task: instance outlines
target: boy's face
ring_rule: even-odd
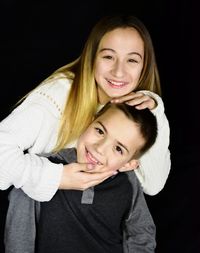
[[[106,167],[112,171],[117,170],[123,166],[130,161],[137,150],[144,144],[144,140],[140,133],[137,125],[131,120],[120,110],[116,108],[110,108],[95,120],[91,124],[87,129],[80,137],[78,141],[77,148],[77,158],[79,163],[89,163],[95,166],[99,166]]]

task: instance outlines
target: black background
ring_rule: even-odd
[[[158,66],[160,74],[166,113],[169,120],[171,132],[170,141],[170,147],[172,164],[170,174],[164,189],[155,196],[145,196],[157,227],[157,247],[156,252],[163,253],[193,253],[200,252],[200,200],[199,196],[200,190],[199,142],[199,95],[198,91],[200,82],[199,51],[200,45],[198,37],[200,30],[198,21],[199,17],[197,3],[190,1],[162,0],[146,1],[142,0],[134,1],[123,0],[118,3],[114,0],[110,1],[106,0],[84,1],[74,1],[28,0],[24,1],[16,0],[1,0],[0,7],[0,85],[1,89],[0,96],[0,120],[10,113],[14,104],[24,95],[57,68],[78,57],[90,30],[100,17],[110,13],[123,12],[138,16],[145,24],[151,34],[155,49]],[[7,191],[0,191],[0,252],[3,252],[3,229],[7,204]]]

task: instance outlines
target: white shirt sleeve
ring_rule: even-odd
[[[153,97],[157,103],[157,107],[151,111],[156,116],[157,120],[158,128],[158,133],[156,141],[152,147],[140,158],[140,164],[139,168],[135,170],[137,176],[142,185],[144,192],[149,195],[154,195],[163,189],[169,174],[171,166],[171,163],[169,147],[170,133],[169,123],[166,116],[164,112],[164,106],[161,97],[154,93],[149,91],[140,91],[146,94]]]

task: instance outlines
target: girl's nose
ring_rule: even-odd
[[[120,78],[123,77],[124,73],[124,67],[123,62],[119,61],[116,61],[114,65],[113,64],[112,74],[116,77]]]

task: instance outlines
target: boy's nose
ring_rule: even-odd
[[[107,149],[109,144],[108,143],[108,142],[104,140],[99,142],[96,144],[96,150],[99,154],[104,155],[105,155],[108,149]]]

